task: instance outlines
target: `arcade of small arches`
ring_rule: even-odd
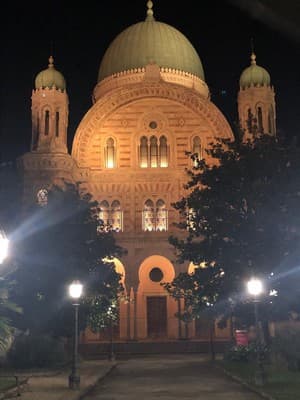
[[[272,105],[268,109],[265,116],[263,111],[266,107],[261,104],[256,104],[254,109],[249,106],[246,107],[245,112],[245,120],[247,124],[247,128],[249,132],[254,133],[257,131],[257,133],[265,133],[267,132],[272,135],[275,135],[274,112]]]
[[[149,137],[141,136],[139,144],[139,166],[142,168],[165,168],[169,166],[169,158],[170,150],[167,138],[165,135],[158,137],[154,135]],[[117,150],[116,140],[110,136],[106,141],[104,151],[105,167],[109,169],[116,168],[117,166],[117,162],[116,158]],[[201,144],[201,140],[199,136],[194,136],[192,140],[192,153],[197,155],[199,159],[203,157],[203,150]],[[153,124],[153,129],[156,129],[156,122],[152,121],[149,125]]]
[[[58,138],[60,134],[60,114],[59,110],[56,110],[54,114],[54,121],[52,122],[51,114],[50,113],[50,109],[46,108],[42,111],[42,119],[38,114],[36,118],[36,123],[34,124],[35,128],[33,131],[32,148],[32,150],[36,150],[39,140],[39,136],[44,133],[44,136],[48,136],[50,131],[54,131],[55,133],[55,137]],[[52,123],[54,123],[54,127],[50,127]]]

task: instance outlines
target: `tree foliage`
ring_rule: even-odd
[[[20,183],[16,169],[16,166],[10,162],[0,163],[0,231],[4,231],[5,234],[9,236],[16,224],[20,208]],[[0,262],[0,349],[5,349],[14,331],[14,329],[11,318],[13,314],[21,314],[21,308],[14,303],[10,298],[10,293],[13,283],[10,278],[9,274],[15,267],[9,258],[2,261],[3,263]]]
[[[217,140],[206,153],[215,161],[209,164],[205,159],[197,161],[197,166],[188,172],[189,180],[186,186],[188,195],[173,205],[180,212],[181,222],[176,226],[184,232],[184,237],[178,235],[170,238],[170,242],[175,246],[179,261],[191,261],[195,264],[213,268],[216,275],[221,277],[222,284],[218,281],[210,289],[220,305],[239,304],[245,300],[245,283],[252,275],[261,276],[269,287],[280,289],[280,296],[272,299],[272,304],[290,306],[298,301],[299,291],[294,286],[293,296],[287,294],[297,276],[300,230],[300,149],[292,145],[283,143],[267,134],[246,143]],[[197,272],[189,277],[187,273],[185,279],[197,286],[206,279],[205,273]],[[199,303],[199,297],[207,296],[200,293],[194,296],[194,302]],[[171,285],[174,294],[177,290],[175,280]]]
[[[14,228],[18,220],[20,208],[21,200],[21,189],[20,180],[17,172],[16,165],[10,162],[0,163],[0,223],[1,229],[3,229],[8,233]]]
[[[11,323],[11,315],[16,313],[19,314],[23,310],[19,307],[9,299],[9,290],[12,284],[10,281],[6,281],[2,276],[0,279],[0,350],[5,349],[9,342],[9,340],[13,334],[14,329]]]
[[[79,185],[66,183],[64,187],[54,186],[49,192],[46,206],[35,206],[28,214],[18,230],[18,242],[13,250],[17,258],[18,267],[14,275],[16,283],[13,295],[14,300],[23,307],[24,313],[16,322],[23,330],[28,329],[32,332],[49,332],[58,335],[68,335],[72,326],[73,317],[71,301],[68,297],[68,285],[74,280],[80,280],[84,286],[84,295],[80,309],[80,323],[82,330],[88,323],[94,331],[104,324],[109,305],[118,302],[120,295],[123,291],[123,287],[120,281],[121,277],[115,270],[112,260],[122,254],[125,250],[116,245],[113,233],[105,228],[98,218],[98,212],[97,203],[91,200],[91,195],[81,192]]]

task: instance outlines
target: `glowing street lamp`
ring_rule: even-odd
[[[259,296],[263,291],[263,286],[262,281],[256,278],[252,278],[252,279],[248,281],[247,285],[249,294],[255,297]]]
[[[80,388],[79,362],[78,357],[78,317],[79,301],[82,294],[83,289],[83,285],[78,281],[73,281],[69,287],[69,295],[73,300],[73,304],[75,312],[75,318],[74,337],[73,356],[72,365],[72,369],[71,373],[69,377],[69,388],[75,390]]]
[[[253,300],[254,308],[255,324],[256,332],[257,354],[257,367],[255,373],[255,384],[259,386],[264,386],[266,379],[266,375],[264,370],[263,361],[262,345],[261,340],[260,330],[259,323],[258,308],[259,296],[264,292],[263,284],[261,280],[256,278],[252,278],[252,279],[248,281],[247,286],[249,294],[252,296]]]
[[[3,230],[0,230],[0,263],[1,265],[6,258],[8,254],[9,241],[6,236]]]

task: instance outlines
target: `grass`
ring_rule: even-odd
[[[266,383],[261,389],[266,393],[273,396],[277,400],[295,400],[300,398],[300,371],[289,371],[279,366],[268,365],[265,367],[267,379]],[[238,377],[253,386],[255,386],[254,380],[255,364],[251,363],[235,361],[221,361],[220,364],[225,370]]]
[[[16,379],[13,377],[0,377],[0,393],[5,391],[11,388],[16,386]]]

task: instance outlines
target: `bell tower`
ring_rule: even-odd
[[[251,58],[251,65],[242,72],[239,83],[240,89],[238,95],[238,111],[240,126],[244,133],[243,140],[251,139],[263,134],[276,135],[276,122],[275,99],[275,95],[274,88],[271,84],[271,79],[267,70],[257,65],[256,60],[256,55],[252,51]]]
[[[68,116],[68,96],[66,90],[66,84],[63,75],[54,68],[54,59],[50,55],[48,68],[42,71],[36,76],[35,83],[35,88],[32,94],[32,132],[31,151],[41,152],[39,153],[52,152],[67,153],[67,138]]]
[[[31,109],[32,119],[32,137],[30,151],[18,159],[18,166],[23,182],[23,210],[32,204],[36,202],[43,206],[47,201],[47,197],[48,189],[54,184],[60,185],[63,181],[73,182],[73,172],[74,162],[68,153],[67,144],[68,110],[68,96],[66,90],[66,84],[64,76],[54,67],[54,59],[50,55],[48,68],[40,72],[35,79],[35,87],[32,93],[32,105]]]

